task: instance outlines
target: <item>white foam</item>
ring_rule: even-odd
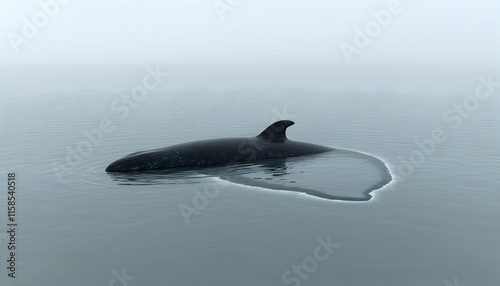
[[[342,149],[344,150],[356,152],[376,158],[382,162],[389,172],[391,178],[390,182],[377,189],[372,190],[370,193],[371,197],[369,200],[363,201],[344,200],[338,199],[330,199],[318,197],[313,195],[301,192],[282,190],[271,189],[263,187],[255,186],[251,186],[239,183],[232,182],[218,177],[211,177],[215,180],[223,181],[226,184],[230,184],[242,186],[248,188],[254,189],[260,191],[270,192],[280,194],[296,197],[298,197],[302,199],[317,200],[344,203],[368,203],[372,202],[376,200],[376,194],[380,191],[387,189],[396,183],[394,173],[390,165],[386,161],[379,157],[369,153],[355,150]]]

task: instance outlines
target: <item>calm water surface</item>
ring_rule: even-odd
[[[373,83],[381,75],[365,71],[357,86],[351,74],[325,77],[322,70],[304,77],[284,71],[267,77],[268,82],[261,87],[250,81],[226,86],[219,74],[195,76],[173,70],[165,88],[154,90],[126,114],[120,96],[142,81],[139,69],[133,81],[91,86],[92,79],[79,83],[89,86],[87,90],[34,81],[34,85],[16,93],[13,83],[6,83],[0,107],[1,161],[4,179],[7,172],[16,171],[18,183],[18,263],[16,280],[7,278],[5,267],[0,279],[2,285],[122,285],[118,278],[125,272],[128,285],[445,285],[457,279],[459,285],[498,285],[500,278],[500,211],[500,186],[498,176],[500,169],[499,92],[474,106],[464,117],[453,111],[454,105],[474,104],[463,100],[474,94],[478,73],[456,76],[442,73],[442,80],[397,73],[391,75],[398,80]],[[389,185],[371,193],[371,200],[364,202],[322,199],[311,196],[225,180],[209,171],[185,170],[181,173],[113,175],[103,171],[109,163],[129,153],[190,141],[221,137],[255,136],[271,123],[280,119],[292,119],[296,124],[287,130],[288,138],[367,154],[381,160],[395,179]],[[339,190],[345,195],[355,196],[378,175],[368,162],[356,162],[328,156],[280,163],[271,170],[262,165],[240,175],[249,179],[323,190]],[[336,245],[333,254],[322,248],[323,261],[314,258],[315,249],[328,239]],[[4,191],[0,223],[6,227],[6,195]],[[7,257],[6,236],[0,236],[1,257]],[[293,264],[301,267],[301,275],[294,272]],[[433,139],[433,132],[439,132],[440,143]],[[211,75],[215,86],[207,84]],[[287,76],[294,84],[286,85]]]

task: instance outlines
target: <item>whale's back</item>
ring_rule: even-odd
[[[216,139],[197,141],[174,145],[162,148],[132,153],[112,163],[106,170],[110,172],[117,171],[130,171],[180,167],[203,166],[233,163],[234,162],[249,162],[266,159],[290,157],[325,152],[333,149],[328,147],[312,144],[287,140],[280,143],[269,142],[258,137],[252,137],[250,138],[234,138]]]
[[[281,120],[272,124],[255,137],[243,138],[227,138],[196,141],[174,145],[162,148],[132,153],[114,162],[107,167],[105,171],[114,172],[145,170],[167,168],[200,166],[226,164],[236,162],[249,162],[266,159],[290,157],[319,153],[333,150],[333,148],[307,143],[292,141],[286,138],[286,129],[295,123],[288,120]]]

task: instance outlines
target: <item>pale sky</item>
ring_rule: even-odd
[[[375,0],[360,1],[306,0],[147,0],[140,1],[122,0],[58,0],[23,1],[15,0],[0,0],[1,64],[29,63],[146,64],[319,64],[333,65],[362,64],[500,65],[500,0],[463,1],[455,0],[432,1],[428,0]],[[372,37],[368,36],[368,46],[356,46],[354,39],[360,29],[365,35],[367,27],[372,29]],[[376,22],[373,11],[391,17],[382,25]],[[346,57],[341,48],[342,43],[358,50]],[[46,8],[39,3],[51,3]]]

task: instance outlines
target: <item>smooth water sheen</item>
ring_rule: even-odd
[[[122,172],[109,173],[119,184],[149,185],[154,184],[206,183],[206,180],[200,180],[200,175],[207,174],[206,178],[212,177],[247,186],[254,186],[270,190],[294,192],[324,199],[348,201],[365,201],[372,198],[371,192],[382,188],[389,184],[393,179],[384,162],[374,157],[357,152],[337,149],[328,152],[312,155],[285,158],[261,160],[250,163],[232,163],[228,165],[221,165],[200,167],[163,169],[146,171]],[[212,186],[217,191],[218,187]]]
[[[128,78],[115,69],[113,84],[104,84],[110,72],[96,71],[95,79],[85,71],[86,81],[79,81],[73,70],[63,81],[74,80],[74,84],[59,85],[54,78],[24,83],[11,81],[10,72],[3,70],[5,82],[0,109],[0,157],[5,183],[8,172],[16,172],[18,181],[18,276],[14,281],[6,276],[7,241],[1,236],[0,251],[3,262],[0,285],[123,285],[116,277],[123,271],[128,276],[127,285],[296,285],[283,278],[293,265],[300,266],[308,277],[303,279],[291,272],[285,278],[295,277],[303,285],[431,285],[442,286],[447,284],[493,286],[500,282],[500,211],[500,153],[499,90],[491,98],[479,102],[467,116],[445,120],[443,116],[474,93],[478,75],[488,76],[488,71],[459,72],[449,68],[437,72],[434,67],[426,71],[407,68],[402,71],[350,70],[345,73],[332,70],[275,69],[259,75],[256,68],[239,74],[221,70],[210,73],[183,73],[173,68],[163,87],[153,91],[126,114],[113,111],[112,106],[121,106],[120,97],[142,81],[141,69],[135,69]],[[288,139],[339,148],[344,151],[265,162],[208,168],[111,174],[103,171],[109,163],[132,152],[163,147],[184,142],[214,138],[255,136],[271,123],[280,119],[292,119],[296,124],[287,130]],[[329,240],[340,245],[322,262],[313,257],[320,240]],[[103,118],[113,124],[101,139],[95,135]],[[1,226],[7,225],[6,190],[1,197]],[[317,191],[344,197],[336,200],[320,198],[307,192]],[[428,144],[435,130],[440,130],[441,141]],[[425,144],[426,153],[417,144]]]

